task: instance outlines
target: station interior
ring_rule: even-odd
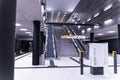
[[[0,3],[0,43],[0,80],[119,80],[120,78],[120,20],[120,0],[8,0],[10,1],[5,0],[1,0]]]

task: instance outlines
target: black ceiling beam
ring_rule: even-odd
[[[78,24],[72,23],[56,23],[48,22],[45,24],[57,25],[75,25],[88,26],[94,26],[94,24],[86,24],[76,23]]]

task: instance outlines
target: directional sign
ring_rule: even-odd
[[[61,36],[61,38],[66,39],[83,39],[87,38],[83,35],[76,35],[68,34],[70,35],[65,35]]]

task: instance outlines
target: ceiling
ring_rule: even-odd
[[[79,26],[74,26],[77,30],[78,28],[78,33],[82,33],[82,30],[85,30],[85,33],[82,34],[87,35],[85,36],[89,37],[89,33],[91,32],[95,32],[95,35],[96,39],[100,39],[113,38],[117,38],[117,24],[119,24],[120,22],[120,0],[80,0],[80,1],[73,12],[68,20],[68,22],[76,23],[77,25],[77,23],[88,24],[93,24],[98,26],[100,27],[96,29],[92,26],[80,26],[80,28],[77,27]],[[105,22],[107,21],[110,20],[112,21],[109,24],[108,21],[106,25]],[[91,31],[87,31],[88,28],[92,28]]]
[[[47,16],[47,21],[50,22],[58,22],[56,23],[60,22],[58,23],[65,22],[66,22],[69,17],[74,10],[76,6],[79,2],[81,0],[46,0],[46,4]]]
[[[33,28],[33,21],[36,20],[40,20],[41,22],[41,27],[43,23],[43,21],[41,11],[41,5],[39,1],[40,0],[17,0],[16,16],[16,23],[22,24],[20,26],[16,26],[16,37],[21,39],[24,38],[32,38]],[[24,28],[28,30],[26,31],[20,31],[22,30],[19,30]],[[28,32],[30,33],[31,31],[31,34],[25,33]]]
[[[108,38],[117,36],[117,24],[119,24],[120,22],[120,0],[42,0],[46,2],[45,5],[45,13],[46,21],[48,22],[63,23],[67,22],[74,23],[91,24],[94,24],[99,26],[99,28],[95,29],[94,28],[95,36],[98,39],[105,39],[107,36]],[[41,29],[45,29],[42,27],[44,27],[43,17],[41,9],[41,0],[22,0],[17,0],[17,8],[16,19],[16,23],[20,23],[22,25],[20,26],[16,26],[16,36],[19,38],[32,38],[32,35],[31,35],[25,33],[25,31],[21,31],[18,29],[24,28],[28,29],[26,32],[28,31],[32,34],[33,30],[33,21],[36,20],[40,20],[41,22]],[[86,35],[88,36],[91,31],[87,31],[87,28],[89,28],[92,26],[81,26],[79,29],[78,26],[73,26],[81,33],[83,29],[84,30],[86,31],[85,34]],[[111,23],[107,24],[105,24],[105,21],[109,19],[112,19]],[[116,31],[113,33],[108,33],[108,31]],[[97,35],[101,33],[104,35]],[[108,7],[108,10],[105,10],[105,8],[107,9]]]

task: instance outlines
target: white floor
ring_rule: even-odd
[[[120,78],[120,67],[118,67],[118,74],[114,74],[113,69],[113,67],[109,67],[105,70],[108,72],[104,75],[94,75],[90,74],[90,70],[89,67],[85,67],[84,70],[84,75],[80,75],[80,68],[78,67],[73,67],[75,68],[70,67],[66,68],[46,68],[51,65],[50,64],[49,59],[45,60],[45,65],[33,66],[32,63],[32,55],[31,53],[27,53],[27,54],[19,56],[20,57],[16,57],[15,66],[15,80],[119,80]],[[61,57],[60,60],[54,59],[54,64],[57,66],[79,66],[79,64],[67,57]],[[112,63],[113,65],[113,60],[110,56],[109,61],[110,66]],[[86,64],[89,64],[89,61],[88,60],[84,60],[85,65]],[[73,57],[74,59],[79,60],[79,58],[77,57]],[[16,59],[19,58],[21,59]]]

